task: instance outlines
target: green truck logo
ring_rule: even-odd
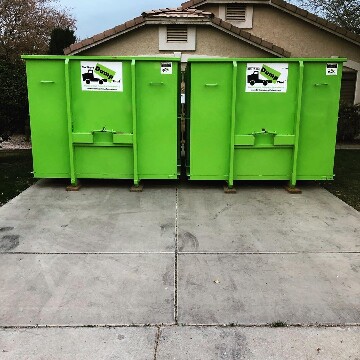
[[[270,83],[276,84],[277,83],[284,83],[277,80],[280,78],[281,74],[280,72],[264,64],[261,68],[260,72],[255,70],[252,74],[248,75],[248,82],[252,87],[256,84],[262,84],[266,86]],[[260,74],[264,79],[260,78]]]
[[[261,74],[262,76],[276,84],[281,75],[281,73],[274,69],[266,65],[263,65],[261,70]]]
[[[97,63],[95,68],[94,73],[104,79],[108,82],[112,82],[116,74],[116,72],[98,63]]]

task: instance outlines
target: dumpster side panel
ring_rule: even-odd
[[[75,151],[76,163],[76,172],[79,177],[88,178],[117,179],[133,179],[133,150],[129,147],[114,147],[110,146],[90,147],[78,146]]]
[[[237,114],[235,134],[251,134],[255,132],[259,132],[263,129],[270,131],[275,131],[279,134],[293,134],[294,130],[294,121],[296,113],[297,86],[298,82],[298,63],[287,63],[288,69],[287,91],[285,92],[246,92],[246,69],[251,63],[242,62],[238,64],[238,79],[237,84],[238,88],[237,93]],[[266,91],[269,85],[259,85]]]
[[[137,61],[135,66],[136,70],[136,97],[138,160],[139,179],[151,179],[155,178],[164,179],[177,179],[178,147],[178,112],[179,90],[179,64],[176,62],[164,62],[153,60],[155,61]]]
[[[30,113],[31,137],[33,146],[32,151],[33,155],[34,175],[37,178],[68,178],[70,173],[66,102],[65,85],[65,70],[63,61],[30,61],[26,61],[27,72]]]
[[[288,148],[264,148],[258,147],[255,149],[240,149],[235,151],[235,161],[236,167],[235,180],[264,180],[268,179],[281,180],[286,180],[290,179],[292,167],[291,168],[293,154],[292,153],[292,149]]]
[[[342,63],[338,63],[337,75],[327,75],[327,62],[306,62],[304,69],[304,79],[302,109],[301,113],[299,145],[298,168],[298,179],[333,179],[333,173],[337,127],[341,81],[342,67]]]
[[[233,68],[232,63],[225,62],[223,63],[192,63],[191,78],[191,106],[190,137],[191,141],[190,148],[190,179],[227,179],[229,174],[230,144],[231,111],[232,91],[232,75]]]
[[[131,98],[132,90],[130,61],[99,61],[95,59],[91,61],[70,60],[71,105],[73,130],[78,139],[74,147],[74,159],[76,176],[80,178],[133,178],[133,152],[131,144],[116,144],[116,134],[132,134],[132,113]],[[108,90],[97,91],[98,83],[97,79],[103,80],[98,74],[90,75],[95,78],[90,82],[89,87],[84,89],[83,75],[96,70],[96,64],[110,68],[119,69],[117,76],[121,78],[122,86],[121,92]],[[85,143],[90,135],[92,144],[82,144],[82,134],[86,134]]]
[[[259,92],[246,92],[247,82],[247,75],[252,67],[251,63],[242,62],[238,64],[235,139],[234,172],[234,180],[249,179],[262,179],[268,177],[282,179],[290,179],[292,168],[293,146],[290,144],[278,145],[278,139],[284,136],[294,136],[296,111],[297,89],[299,71],[297,63],[287,63],[285,59],[282,66],[288,70],[286,92],[267,92],[269,85],[258,84]]]
[[[83,68],[83,64],[98,63],[102,63],[95,60],[91,62],[87,61],[72,60],[70,63],[71,79],[71,89],[73,121],[73,132],[78,133],[89,132],[102,129],[111,130],[118,132],[131,133],[132,129],[131,87],[131,78],[130,61],[112,61],[111,64],[122,64],[122,75],[123,91],[99,91],[83,90],[82,85],[82,72],[87,70]],[[95,88],[97,83],[93,82]]]

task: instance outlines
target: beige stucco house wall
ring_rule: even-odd
[[[81,46],[70,49],[70,53],[85,55],[174,55],[181,55],[184,62],[191,56],[239,57],[272,57],[276,56],[307,57],[344,57],[348,58],[344,71],[356,72],[356,76],[352,77],[351,84],[353,90],[355,85],[355,103],[360,103],[360,41],[354,37],[349,37],[338,31],[336,27],[323,26],[320,21],[289,10],[280,7],[282,0],[217,0],[190,0],[190,7],[179,8],[169,12],[149,12],[118,27],[83,41]],[[162,42],[167,41],[161,38],[161,33],[165,34],[169,24],[181,24],[191,29],[193,48],[189,49],[181,44],[175,49],[162,50]],[[228,3],[240,3],[246,6],[246,21],[242,24],[225,19],[225,10]],[[186,13],[195,10],[202,10],[197,14]]]
[[[355,103],[360,103],[360,46],[352,41],[323,29],[319,26],[306,21],[302,18],[293,15],[275,7],[267,5],[253,3],[253,12],[252,27],[245,30],[266,40],[274,43],[290,52],[292,57],[330,57],[334,56],[341,57],[345,57],[349,60],[345,65],[345,71],[357,71],[357,76],[355,96]],[[198,6],[197,8],[206,11],[211,11],[219,15],[219,7],[223,5],[210,3]]]
[[[81,55],[96,56],[133,56],[144,55],[159,54],[158,26],[142,26],[119,37],[109,40],[87,50],[80,52]]]
[[[251,33],[274,43],[282,47],[291,52],[292,57],[329,57],[333,56],[346,57],[354,61],[360,62],[360,47],[354,43],[320,28],[297,17],[271,6],[258,4],[253,4],[254,7],[252,28],[245,29]],[[205,11],[210,11],[218,13],[218,9],[220,5],[209,4],[198,7]]]
[[[274,55],[261,49],[242,41],[235,37],[210,26],[206,25],[196,26],[196,51],[178,51],[182,53],[184,60],[189,56],[210,56],[233,57],[273,57]],[[159,25],[147,25],[136,29],[112,40],[107,41],[80,53],[81,55],[98,56],[106,55],[113,56],[156,55],[174,54],[171,51],[159,51]]]

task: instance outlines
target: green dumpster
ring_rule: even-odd
[[[177,179],[179,170],[179,123],[178,119],[180,82],[180,59],[172,57],[110,57],[22,56],[26,60],[29,96],[31,132],[33,152],[34,174],[35,178],[70,178],[73,185],[81,178],[122,179],[133,179],[136,186],[141,179]]]
[[[272,59],[223,59],[189,59],[186,77],[187,83],[187,172],[190,180],[226,180],[231,189],[235,180],[289,180],[291,185],[295,186],[297,180],[333,180],[333,170],[342,70],[344,59],[337,58],[321,59]]]

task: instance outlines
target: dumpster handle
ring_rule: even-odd
[[[150,82],[149,84],[152,86],[160,86],[164,85],[164,82]]]
[[[252,135],[254,136],[259,135],[266,134],[277,135],[277,132],[275,131],[270,131],[263,129],[262,131],[258,132],[254,132],[249,135]]]
[[[110,133],[114,134],[117,133],[113,130],[106,130],[106,129],[104,126],[103,129],[99,130],[94,130],[93,129],[92,134],[97,133]]]
[[[317,83],[313,85],[317,86],[326,86],[330,84],[327,83]]]
[[[44,80],[40,81],[40,83],[45,84],[52,84],[56,82],[54,81],[49,81]]]
[[[205,84],[206,87],[217,87],[218,85],[218,83],[213,83],[215,84]]]

